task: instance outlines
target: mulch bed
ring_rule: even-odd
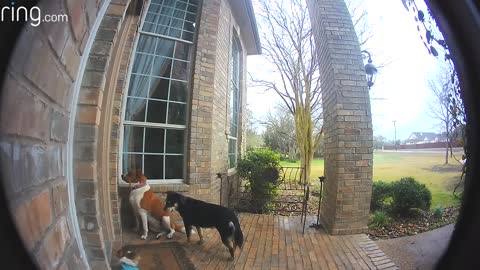
[[[369,227],[368,235],[372,240],[398,238],[397,237],[409,236],[432,230],[443,226],[456,222],[458,216],[459,206],[448,207],[443,210],[443,214],[441,218],[435,218],[433,215],[433,211],[423,213],[420,217],[414,218],[393,218],[389,225],[382,227]]]

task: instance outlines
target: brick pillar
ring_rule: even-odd
[[[330,233],[336,234],[362,233],[367,231],[368,216],[370,204],[372,179],[373,145],[370,103],[363,62],[358,41],[348,9],[343,0],[307,0],[316,44],[319,50],[318,55],[320,62],[321,81],[323,94],[325,158],[325,186],[321,212],[321,221]]]

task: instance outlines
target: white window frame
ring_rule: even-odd
[[[168,122],[168,108],[170,102],[175,103],[185,104],[187,107],[185,111],[185,125],[181,125],[157,123],[141,122],[125,120],[126,110],[130,80],[132,73],[133,65],[137,51],[137,47],[141,35],[147,35],[159,38],[185,43],[192,46],[194,43],[190,41],[164,35],[143,31],[142,31],[149,8],[153,1],[149,0],[145,7],[145,12],[143,12],[137,34],[132,50],[132,55],[128,70],[128,75],[125,83],[126,89],[122,99],[122,109],[119,127],[119,146],[118,165],[119,175],[124,174],[123,170],[124,140],[124,130],[125,126],[145,127],[156,128],[184,130],[185,134],[184,140],[183,153],[179,154],[165,153],[166,149],[166,132],[164,138],[164,153],[159,155],[165,156],[172,155],[183,156],[183,164],[182,179],[148,179],[148,184],[181,184],[185,183],[187,164],[187,140],[188,124],[189,118],[187,114],[189,113],[188,106],[192,104],[189,103],[191,93],[187,92],[186,102],[180,102],[151,98],[147,98],[151,100],[167,101],[166,114],[166,118]],[[130,185],[119,177],[119,186],[127,186]],[[145,149],[145,131],[144,129],[143,138],[143,149]],[[197,19],[199,15],[200,3],[197,6]],[[165,175],[165,157],[163,161],[164,177]],[[191,83],[191,78],[187,78],[187,84]],[[145,108],[146,114],[148,109],[148,101]],[[175,55],[173,53],[172,62],[172,69],[173,67],[173,60]],[[145,155],[144,151],[138,154]],[[188,5],[189,1],[190,0],[181,0],[186,1]],[[136,152],[127,152],[133,154]],[[191,63],[191,59],[187,62]],[[191,89],[191,86],[186,89]],[[167,78],[171,80],[173,78]]]

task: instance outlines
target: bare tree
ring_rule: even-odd
[[[428,83],[430,89],[434,95],[435,100],[429,104],[429,115],[433,118],[438,120],[443,134],[445,134],[446,138],[445,146],[446,150],[445,159],[445,164],[448,164],[448,155],[453,129],[453,119],[449,108],[450,102],[449,94],[452,92],[450,80],[450,75],[446,69],[441,69],[441,71],[436,75],[434,79],[430,79]]]
[[[266,129],[264,133],[264,143],[268,146],[273,150],[281,152],[283,154],[288,154],[289,158],[294,159],[298,158],[298,149],[295,131],[295,122],[293,116],[285,106],[284,104],[278,104],[275,108],[274,113],[269,112],[264,121],[260,121],[262,125],[266,126]]]
[[[315,149],[319,146],[323,130],[321,126],[321,93],[319,73],[319,66],[315,44],[307,9],[305,2],[301,0],[281,0],[275,1],[259,0],[260,12],[258,13],[260,21],[259,26],[261,34],[263,55],[272,64],[272,77],[265,79],[256,77],[250,78],[254,84],[268,90],[274,90],[282,100],[294,118],[296,139],[300,150],[301,165],[306,167],[306,179],[310,180],[311,166]]]
[[[345,0],[347,7],[352,18],[352,20],[359,42],[361,48],[366,50],[365,45],[368,41],[373,35],[372,31],[367,22],[368,13],[364,7],[363,9],[364,3],[365,5],[365,0]]]

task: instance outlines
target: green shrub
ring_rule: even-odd
[[[433,217],[437,219],[438,219],[442,218],[443,214],[443,212],[444,208],[441,206],[439,206],[435,208],[433,212]]]
[[[387,208],[386,200],[392,196],[392,185],[393,184],[385,182],[379,181],[373,183],[370,210],[372,212],[374,212],[378,210],[386,210]]]
[[[425,185],[418,182],[413,178],[407,177],[408,178],[403,178],[398,181],[392,183],[391,189],[392,199],[392,203],[391,207],[393,212],[398,214],[401,216],[408,216],[411,208],[418,208],[424,210],[429,210],[431,203],[431,193]]]
[[[240,177],[246,178],[247,182],[246,189],[251,192],[252,196],[253,202],[257,209],[251,209],[261,213],[269,212],[270,208],[270,202],[278,195],[277,186],[277,181],[279,177],[280,159],[280,155],[268,149],[257,149],[247,152],[245,158],[239,160],[237,169]]]
[[[390,219],[385,212],[381,211],[377,211],[370,215],[370,217],[369,226],[374,227],[383,227],[389,224],[390,223]]]

